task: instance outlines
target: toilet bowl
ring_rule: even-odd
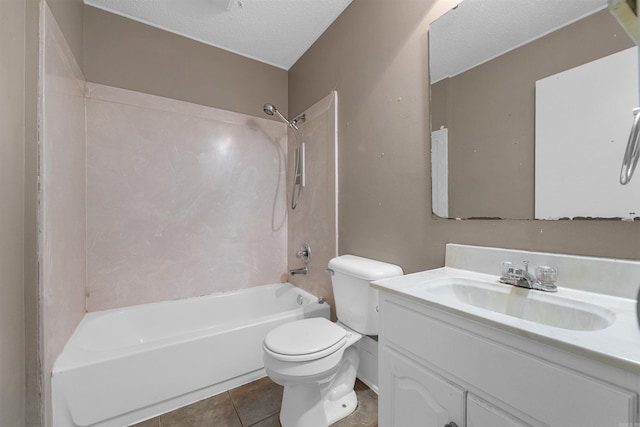
[[[356,349],[353,345],[363,336],[346,327],[323,318],[310,318],[281,325],[268,334],[264,343],[264,362],[267,375],[276,383],[284,386],[283,402],[280,415],[282,427],[327,426],[352,413],[357,406],[357,399],[353,390],[359,361]],[[295,350],[285,348],[292,343]]]
[[[263,343],[263,359],[266,373],[276,383],[285,387],[280,415],[282,427],[326,427],[351,414],[357,408],[357,399],[354,388],[359,362],[358,350],[355,345],[365,334],[370,335],[378,333],[377,310],[377,292],[370,287],[370,281],[401,275],[403,270],[398,266],[351,255],[344,255],[333,259],[329,262],[335,299],[338,322],[334,323],[324,318],[312,318],[295,321],[278,326],[267,334]],[[341,317],[348,320],[342,322]]]

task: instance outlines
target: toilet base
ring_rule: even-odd
[[[351,391],[349,394],[336,401],[325,401],[324,404],[327,421],[327,425],[330,425],[349,415],[354,412],[357,407],[358,403],[357,397],[355,391]]]
[[[304,384],[296,385],[287,385],[284,389],[282,405],[280,413],[280,422],[283,427],[294,427],[315,426],[319,427],[328,426],[319,386],[314,388]]]
[[[331,381],[324,383],[291,383],[285,384],[280,415],[280,422],[283,427],[327,427],[352,413],[357,408],[358,402],[354,387],[359,360],[357,349],[351,347],[346,349],[338,371]]]
[[[335,401],[327,400],[322,401],[320,390],[317,388],[306,386],[290,386],[285,388],[283,398],[283,404],[280,414],[280,422],[283,427],[326,427],[348,416],[356,410],[358,403],[356,394],[353,390],[345,396]],[[309,402],[316,402],[310,406]]]

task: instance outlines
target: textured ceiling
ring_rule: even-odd
[[[451,77],[518,47],[605,7],[608,0],[464,0],[455,8],[435,21],[430,27],[430,65],[432,82],[436,82],[446,77]]]
[[[218,47],[257,60],[288,70],[346,8],[353,0],[84,0],[86,4]]]

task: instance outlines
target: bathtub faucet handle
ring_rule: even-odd
[[[300,259],[304,262],[305,265],[309,263],[311,256],[311,249],[309,244],[307,243],[303,243],[300,247],[300,248],[296,254],[296,257]]]

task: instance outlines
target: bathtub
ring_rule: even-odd
[[[312,295],[288,283],[282,283],[187,299],[155,303],[90,313],[84,317],[55,363],[52,374],[52,399],[54,426],[66,427],[77,426],[120,427],[146,419],[211,396],[250,381],[265,376],[262,360],[262,340],[269,330],[282,323],[308,317],[329,317],[329,306]]]

